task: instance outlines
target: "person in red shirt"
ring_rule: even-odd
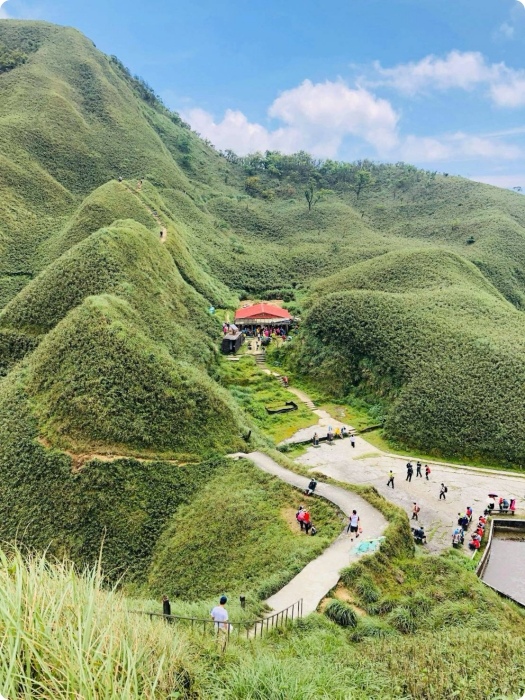
[[[303,518],[304,528],[306,532],[306,534],[308,534],[310,529],[311,529],[312,525],[309,512],[308,510],[304,510],[303,513]]]

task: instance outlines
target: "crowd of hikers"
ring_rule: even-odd
[[[325,440],[327,444],[333,444],[334,440],[343,439],[349,436],[351,448],[355,448],[355,435],[348,432],[347,426],[337,427],[335,429],[329,424],[326,437],[322,439],[316,431],[312,438],[312,443],[314,447],[319,447],[321,440]]]

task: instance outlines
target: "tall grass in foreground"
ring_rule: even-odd
[[[102,590],[100,574],[95,569],[79,575],[70,563],[51,563],[43,556],[22,557],[20,551],[14,550],[8,553],[0,552],[0,693],[10,700],[28,699],[124,700],[191,697],[192,680],[188,670],[188,655],[183,646],[183,641],[172,627],[126,611],[125,599],[116,592]]]

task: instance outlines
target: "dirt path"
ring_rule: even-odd
[[[336,505],[342,512],[349,516],[354,508],[358,511],[363,529],[360,540],[352,539],[344,533],[318,557],[310,563],[282,589],[268,599],[266,603],[275,611],[280,611],[302,598],[303,602],[303,614],[307,615],[316,610],[320,602],[339,580],[339,573],[342,568],[357,560],[361,555],[355,551],[356,546],[366,540],[376,539],[382,535],[387,525],[385,518],[365,500],[353,493],[339,487],[319,482],[315,493]],[[262,470],[277,477],[287,483],[302,490],[306,489],[309,479],[284,468],[268,456],[260,452],[254,452],[249,454],[240,454],[234,456],[247,458]]]
[[[150,208],[142,199],[138,194],[142,189],[142,180],[140,180],[137,185],[136,189],[134,189],[129,185],[125,182],[122,183],[130,193],[137,197],[140,203],[156,221],[160,230],[159,235],[160,242],[164,244],[166,242],[168,233],[167,228],[163,226],[162,221],[157,211]]]

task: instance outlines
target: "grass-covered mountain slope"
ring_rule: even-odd
[[[219,463],[221,455],[245,448],[244,436],[287,436],[293,425],[278,425],[266,415],[267,388],[261,378],[218,368],[219,323],[208,307],[232,310],[242,296],[284,297],[303,322],[285,361],[335,395],[363,398],[376,416],[385,416],[388,434],[406,443],[461,456],[476,455],[519,464],[525,455],[522,420],[525,275],[525,200],[518,194],[397,164],[315,162],[309,155],[256,154],[245,158],[220,153],[191,130],[115,58],[106,56],[76,30],[43,23],[1,20],[0,53],[7,68],[0,73],[0,413],[3,418],[0,457],[3,507],[9,514],[0,524],[0,536],[43,548],[53,541],[81,562],[94,562],[107,525],[105,566],[149,579],[160,590],[161,578],[185,567],[195,541],[180,542],[180,504],[189,508],[201,484],[198,469]],[[110,509],[114,491],[124,494],[114,517]],[[182,501],[170,493],[181,480],[186,484]],[[233,514],[226,507],[224,528],[231,531]],[[162,482],[169,494],[158,499]],[[285,570],[293,571],[293,551]]]
[[[525,365],[523,361],[525,322],[523,315],[494,288],[471,263],[447,251],[427,249],[423,251],[389,253],[351,267],[319,283],[299,341],[293,351],[299,368],[341,395],[352,394],[364,399],[373,407],[376,417],[384,416],[387,434],[409,445],[447,455],[483,456],[520,465],[525,457],[521,414],[524,401]]]

